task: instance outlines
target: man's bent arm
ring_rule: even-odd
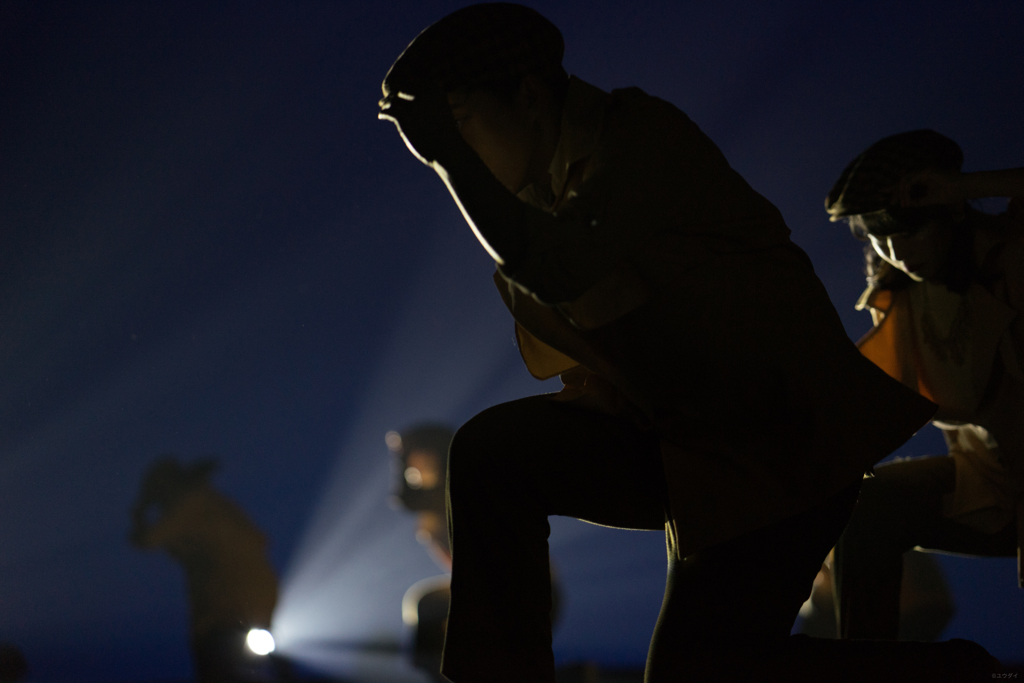
[[[444,155],[444,160],[435,160],[430,164],[445,183],[465,219],[486,251],[499,265],[510,267],[525,256],[528,244],[526,225],[527,212],[531,210],[554,222],[551,218],[521,201],[502,185],[473,150],[460,137],[459,144],[451,145]]]

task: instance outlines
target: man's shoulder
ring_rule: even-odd
[[[609,94],[609,110],[616,113],[622,120],[637,119],[662,119],[666,122],[672,122],[678,125],[697,127],[688,116],[675,105],[659,97],[649,94],[640,88],[634,86],[623,88],[613,89]]]
[[[610,89],[609,95],[614,100],[638,106],[659,106],[671,108],[676,111],[680,111],[676,106],[665,100],[649,93],[637,86],[631,86],[627,87]]]
[[[718,148],[684,112],[672,103],[646,92],[639,87],[615,88],[609,93],[603,122],[602,146],[607,151],[618,152],[617,156],[642,158],[649,162],[691,168],[728,165]]]

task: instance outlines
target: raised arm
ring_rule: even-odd
[[[554,219],[520,201],[495,175],[461,135],[446,94],[436,87],[420,86],[416,93],[392,92],[381,100],[379,118],[394,122],[409,151],[440,176],[482,246],[499,265],[507,266],[523,256],[527,247],[526,219],[529,212],[531,221],[549,221],[553,223]]]
[[[964,201],[987,197],[1005,197],[1024,199],[1024,168],[964,173],[959,173],[929,169],[909,175],[903,181],[898,189],[898,198],[901,206],[908,207],[942,204],[958,204]]]
[[[988,197],[1007,197],[1019,199],[1024,199],[1024,168],[988,171],[961,174],[961,181],[966,199]]]

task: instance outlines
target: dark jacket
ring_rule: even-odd
[[[806,255],[792,243],[780,212],[733,171],[717,148],[678,108],[633,88],[606,94],[574,78],[564,108],[561,141],[552,166],[552,194],[528,188],[520,197],[558,217],[558,230],[532,233],[528,257],[502,267],[495,281],[516,321],[521,353],[532,374],[542,378],[562,374],[567,385],[562,397],[599,411],[628,414],[660,435],[669,493],[671,530],[676,553],[681,557],[809,509],[856,481],[868,468],[900,445],[931,418],[936,406],[896,382],[863,357],[849,339]],[[538,198],[554,195],[550,205]]]

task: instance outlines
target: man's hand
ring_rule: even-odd
[[[446,94],[438,87],[425,86],[416,89],[416,95],[399,90],[391,92],[379,101],[380,111],[377,118],[395,123],[401,137],[412,154],[425,164],[431,166],[442,159],[455,145],[464,144],[453,118]]]
[[[522,202],[501,183],[477,152],[463,137],[457,125],[445,90],[429,79],[405,72],[394,74],[394,68],[385,80],[378,118],[394,122],[402,138],[413,155],[436,172],[448,188],[464,217],[485,250],[500,265],[508,265],[526,252],[526,212],[535,210],[534,223],[555,220]]]
[[[916,207],[936,205],[958,205],[968,200],[986,197],[999,197],[1024,198],[1024,168],[964,173],[927,169],[907,175],[897,187],[891,188],[893,195],[893,202],[903,207]]]
[[[897,187],[892,188],[894,203],[902,207],[914,207],[962,204],[968,197],[962,173],[952,171],[942,171],[935,169],[926,169],[906,175]]]

